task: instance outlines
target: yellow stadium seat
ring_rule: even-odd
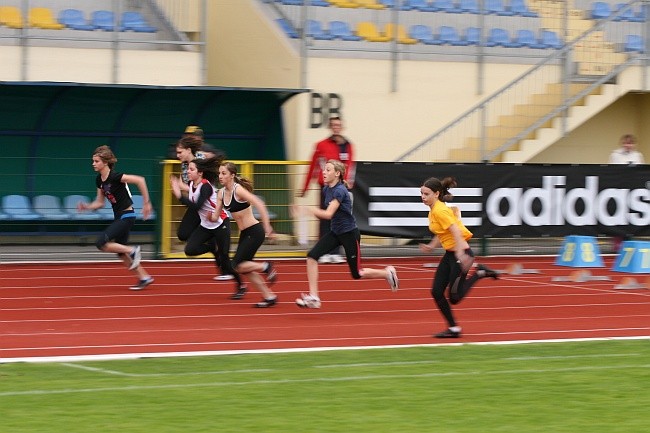
[[[18,29],[23,28],[23,21],[21,11],[17,7],[9,6],[0,6],[0,24],[8,27]]]
[[[397,39],[398,43],[405,44],[415,44],[419,41],[416,39],[409,37],[405,29],[402,25],[397,25]],[[387,23],[385,27],[385,34],[392,40],[395,36],[395,24],[391,23]]]
[[[354,2],[358,4],[360,7],[368,9],[385,9],[385,5],[377,2],[377,0],[354,0]]]
[[[391,40],[391,37],[385,35],[379,32],[374,24],[370,22],[359,22],[357,25],[357,34],[364,39],[371,42],[387,42]]]
[[[352,0],[328,0],[330,4],[331,4],[337,7],[346,8],[358,8],[360,5]]]
[[[53,12],[49,8],[37,7],[29,9],[29,14],[28,21],[30,26],[35,28],[48,29],[52,29],[56,30],[63,29],[65,26],[59,23],[55,20]]]

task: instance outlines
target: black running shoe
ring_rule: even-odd
[[[486,278],[487,277],[492,278],[495,280],[499,279],[498,278],[498,273],[484,265],[480,264],[477,267],[477,272],[480,271],[484,271],[484,275],[480,277],[482,278]]]
[[[459,338],[460,336],[460,332],[453,331],[449,329],[447,329],[443,331],[434,335],[435,338]]]
[[[238,300],[243,298],[245,295],[247,291],[247,287],[245,286],[240,286],[233,295],[230,296],[230,299],[234,300]]]
[[[264,299],[260,302],[254,304],[254,308],[268,308],[273,306],[276,305],[277,301],[277,297],[273,297],[275,298]]]

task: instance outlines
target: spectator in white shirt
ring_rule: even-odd
[[[636,143],[636,139],[634,135],[630,134],[626,134],[621,137],[620,143],[620,147],[616,149],[610,154],[609,161],[610,164],[626,164],[628,165],[645,164],[643,154],[635,149]]]

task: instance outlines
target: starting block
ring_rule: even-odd
[[[595,237],[589,236],[584,236],[573,235],[565,237],[561,250],[556,259],[555,264],[560,266],[579,267],[602,267],[604,266],[599,247]]]
[[[589,270],[578,270],[572,272],[567,276],[557,276],[552,278],[551,281],[558,282],[569,282],[582,283],[592,281],[611,281],[612,279],[608,276],[597,276],[593,275]]]
[[[498,270],[497,273],[502,274],[516,275],[531,274],[539,274],[542,272],[537,269],[526,269],[522,264],[518,263],[514,263],[509,265],[503,270]]]
[[[631,277],[625,277],[621,279],[620,283],[614,286],[614,289],[619,290],[629,290],[644,289],[648,289],[647,280],[645,284],[638,282],[635,278]]]

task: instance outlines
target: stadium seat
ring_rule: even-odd
[[[105,199],[104,205],[105,206],[101,208],[96,210],[96,212],[100,217],[101,219],[106,220],[113,220],[114,218],[114,214],[111,203],[110,203],[108,199]]]
[[[62,211],[61,201],[58,197],[51,195],[37,195],[32,202],[34,211],[39,214],[45,219],[50,220],[66,220],[72,218],[69,213]]]
[[[478,0],[460,0],[459,7],[461,13],[466,13],[481,14],[478,2]]]
[[[510,6],[510,11],[515,15],[526,17],[538,17],[538,14],[530,10],[527,5],[525,0],[512,0]]]
[[[329,26],[329,30],[330,34],[336,39],[340,39],[346,41],[360,41],[363,39],[361,37],[353,33],[348,23],[341,21],[332,21]]]
[[[429,4],[427,0],[408,0],[410,1],[404,3],[408,3],[409,10],[417,10],[425,12],[434,12],[438,10],[437,8]]]
[[[127,12],[122,12],[121,22],[122,30],[127,31],[129,30],[137,32],[148,33],[155,33],[157,30],[157,28],[149,25],[144,18],[139,12]]]
[[[611,9],[609,4],[601,1],[593,2],[591,14],[591,18],[597,20],[604,19],[608,18],[611,14]]]
[[[635,52],[644,53],[644,44],[643,37],[638,35],[626,35],[625,39],[624,48],[624,52]]]
[[[309,19],[306,24],[306,30],[305,32],[306,36],[310,37],[316,40],[331,40],[335,37],[331,35],[322,28],[320,21],[313,20]]]
[[[428,45],[441,45],[442,41],[435,37],[431,28],[426,25],[418,24],[410,26],[410,36],[418,41]]]
[[[470,45],[480,45],[481,41],[481,32],[480,28],[474,27],[470,27],[466,29],[465,36],[465,41]]]
[[[492,28],[489,32],[485,46],[492,47],[500,46],[508,48],[516,48],[521,47],[521,43],[511,41],[508,31],[504,29],[500,28]]]
[[[76,220],[98,220],[102,217],[96,212],[89,211],[81,212],[77,212],[77,206],[80,202],[87,203],[91,201],[88,197],[81,195],[74,194],[64,197],[63,204],[63,211],[71,215],[71,219]]]
[[[395,0],[377,0],[387,8],[394,8],[395,6]]]
[[[41,7],[34,7],[29,10],[28,15],[28,21],[30,26],[36,28],[55,30],[59,30],[65,28],[65,26],[55,20],[53,12],[49,8]]]
[[[536,49],[543,49],[547,47],[544,44],[540,43],[532,30],[525,29],[521,29],[517,31],[515,39],[517,43],[521,44],[522,47],[526,47]]]
[[[386,42],[390,41],[390,37],[384,34],[380,33],[374,23],[365,21],[357,23],[357,34],[364,39],[370,42]]]
[[[454,46],[467,46],[470,44],[466,41],[462,40],[459,34],[455,28],[448,26],[441,26],[439,29],[439,39],[441,40],[442,44],[446,44]]]
[[[623,8],[627,5],[624,3],[618,3],[616,7],[616,12],[623,10],[621,13],[614,18],[614,21],[642,22],[643,22],[643,18],[640,18],[634,11],[633,6],[626,9]]]
[[[2,198],[2,209],[9,217],[9,219],[20,220],[38,220],[42,218],[41,215],[33,211],[28,197],[21,195],[9,195]]]
[[[360,7],[368,9],[372,9],[379,10],[384,9],[387,7],[382,3],[381,3],[376,0],[355,0],[356,3],[360,5]]]
[[[461,13],[462,11],[460,8],[456,7],[453,0],[434,0],[432,4],[434,10],[449,13]]]
[[[289,22],[289,21],[283,18],[279,18],[275,20],[289,38],[297,39],[300,37],[298,33],[294,28]]]
[[[97,28],[87,22],[82,11],[77,9],[65,9],[60,11],[58,19],[60,23],[67,27],[71,29],[78,30],[82,30],[89,31],[94,30]]]
[[[547,48],[562,49],[563,43],[556,32],[548,30],[543,30],[541,33],[541,43]]]
[[[91,15],[91,24],[98,29],[106,31],[114,31],[116,27],[115,17],[113,12],[104,10],[99,10],[97,11],[93,11]]]
[[[0,6],[0,24],[10,28],[19,29],[23,28],[23,20],[21,12],[18,7],[10,6]]]
[[[142,196],[140,195],[134,195],[132,196],[133,206],[137,215],[137,219],[143,219],[142,211],[144,202]],[[156,215],[154,210],[152,208],[152,212],[148,220],[152,220],[156,218]]]
[[[418,40],[409,36],[402,25],[396,25],[392,23],[387,23],[385,26],[385,35],[391,39],[397,38],[397,42],[401,44],[405,44],[409,45],[416,44]]]
[[[511,10],[507,10],[502,0],[485,0],[484,6],[487,14],[492,14],[500,16],[513,16],[514,14]]]
[[[346,8],[358,8],[359,6],[360,5],[352,0],[329,0],[329,2],[333,5],[337,7]]]

